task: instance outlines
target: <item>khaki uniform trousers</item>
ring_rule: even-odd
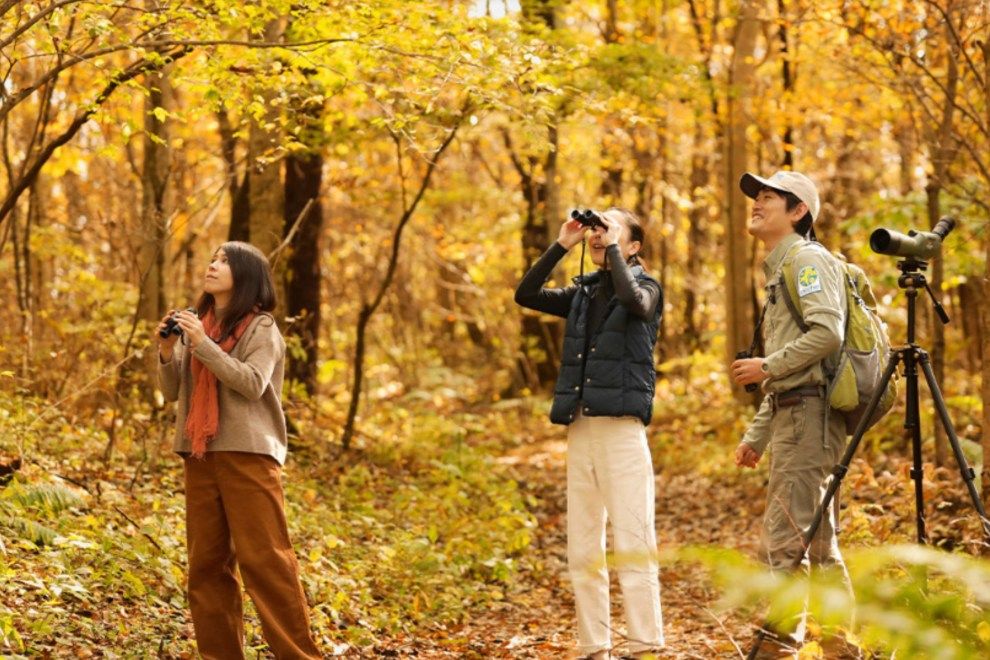
[[[799,557],[804,555],[802,565],[806,571],[809,564],[816,566],[836,566],[842,571],[847,587],[851,587],[836,537],[838,505],[837,498],[833,498],[812,541],[808,553],[804,552],[803,538],[813,521],[815,510],[823,498],[834,466],[840,460],[846,444],[845,423],[840,412],[830,411],[827,433],[823,433],[825,400],[821,397],[805,397],[793,405],[777,409],[771,421],[771,457],[767,504],[763,524],[761,555],[772,570],[791,570]],[[783,624],[779,632],[786,633],[794,641],[799,642],[803,639],[805,615],[802,611],[795,621]]]
[[[242,659],[244,638],[241,588],[237,575],[237,567],[260,618],[265,639],[277,659],[321,658],[310,632],[306,599],[299,580],[298,564],[288,536],[281,482],[281,468],[275,459],[267,455],[239,452],[207,452],[205,459],[185,458],[185,475],[189,568],[188,593],[198,650],[204,659]]]

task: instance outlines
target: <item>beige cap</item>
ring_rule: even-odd
[[[816,221],[820,208],[820,201],[816,186],[810,178],[798,172],[790,171],[777,171],[769,178],[764,178],[747,172],[741,177],[739,185],[743,193],[750,198],[755,199],[760,190],[765,187],[794,194],[798,199],[806,204],[812,217],[812,221]]]

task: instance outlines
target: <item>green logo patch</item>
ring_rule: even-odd
[[[809,265],[801,268],[798,274],[798,293],[799,297],[803,297],[809,294],[816,292],[823,290],[822,289],[819,273],[815,267]]]

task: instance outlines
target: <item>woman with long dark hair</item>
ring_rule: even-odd
[[[567,548],[569,572],[575,594],[579,652],[587,658],[606,659],[611,648],[609,581],[606,560],[606,520],[611,520],[615,558],[627,622],[626,651],[630,657],[643,657],[664,646],[655,531],[655,481],[645,429],[651,418],[655,379],[653,352],[663,305],[660,283],[646,273],[638,258],[645,234],[634,213],[614,207],[598,215],[600,223],[589,236],[590,256],[598,271],[576,278],[573,285],[563,288],[543,287],[561,257],[583,240],[589,228],[572,219],[562,224],[558,239],[532,267],[519,284],[514,300],[520,305],[567,319],[560,368],[550,415],[552,422],[568,426],[567,471]]]
[[[244,638],[241,587],[237,575],[238,568],[258,613],[266,642],[277,658],[321,658],[309,628],[308,610],[286,524],[280,471],[287,452],[286,426],[281,404],[285,343],[271,314],[277,301],[269,261],[255,246],[241,242],[227,242],[214,253],[204,277],[203,290],[194,311],[186,310],[167,315],[157,329],[161,384],[165,399],[178,402],[174,448],[184,459],[189,566],[188,595],[199,653],[205,658],[242,658]],[[182,335],[167,332],[169,318],[176,321]]]

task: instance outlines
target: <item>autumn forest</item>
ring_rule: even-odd
[[[284,504],[315,640],[326,657],[576,658],[573,597],[566,569],[566,430],[546,417],[562,358],[563,320],[516,306],[512,296],[523,274],[553,242],[572,207],[622,207],[644,220],[643,264],[663,288],[652,423],[646,428],[656,476],[656,519],[667,658],[745,657],[762,616],[810,592],[811,630],[800,657],[977,658],[990,654],[990,569],[986,538],[948,436],[921,384],[925,545],[916,544],[917,507],[903,383],[894,409],[866,434],[843,485],[839,536],[856,593],[847,595],[833,574],[770,575],[756,560],[768,469],[737,469],[732,455],[760,400],[730,380],[729,364],[750,342],[764,302],[764,249],[747,231],[752,203],[737,185],[742,173],[799,170],[815,180],[823,203],[814,229],[820,242],[867,272],[894,345],[907,341],[907,309],[896,258],[869,249],[874,229],[929,231],[945,215],[957,220],[925,274],[951,320],[942,324],[926,293],[918,298],[917,343],[927,350],[982,502],[990,508],[990,316],[990,5],[984,0],[152,0],[0,0],[0,655],[7,657],[197,657],[188,603],[183,463],[172,450],[176,410],[159,385],[155,329],[163,315],[196,302],[213,252],[226,240],[249,241],[269,257],[277,291],[275,317],[286,344],[283,401],[288,437]],[[245,598],[245,648],[250,657],[272,657],[255,607]],[[553,272],[558,287],[596,267],[579,246]],[[825,642],[838,629],[851,655],[831,655]],[[613,640],[622,651],[622,607],[615,602]],[[842,623],[855,597],[856,626]]]

